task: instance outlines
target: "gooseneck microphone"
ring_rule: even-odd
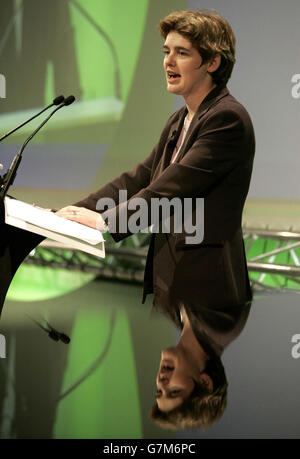
[[[7,133],[0,137],[0,142],[18,130],[31,121],[39,116],[50,108],[54,106],[56,106],[64,102],[65,100],[64,96],[62,94],[54,99],[52,103],[30,118]]]
[[[75,97],[72,95],[71,95],[67,97],[64,101],[63,105],[67,106],[71,104],[75,101]]]
[[[58,107],[53,110],[50,114],[35,130],[25,141],[22,146],[18,154],[14,158],[10,167],[5,175],[5,180],[2,181],[5,182],[1,185],[0,192],[0,201],[3,200],[9,188],[13,183],[20,163],[22,158],[22,154],[25,148],[30,141],[48,121],[55,113],[63,107],[71,104],[75,101],[75,97],[72,95],[64,99],[58,106]]]
[[[39,327],[45,331],[52,340],[57,341],[61,341],[66,344],[69,344],[71,340],[69,336],[64,333],[60,332],[53,327],[46,321],[45,321],[47,326],[46,327],[41,323],[35,319],[29,316],[28,316],[32,321],[36,323]]]

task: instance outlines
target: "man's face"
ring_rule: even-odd
[[[177,95],[181,95],[186,99],[191,96],[199,94],[199,90],[206,85],[213,85],[212,82],[211,77],[207,72],[208,63],[202,65],[202,59],[197,49],[193,47],[192,43],[187,39],[175,31],[171,31],[167,36],[163,48],[165,56],[164,59],[164,69],[166,74],[167,86],[168,91]]]
[[[161,411],[169,411],[181,405],[185,399],[189,397],[195,386],[194,378],[196,374],[195,370],[182,353],[175,347],[162,350],[160,366],[157,376],[156,381],[157,386],[156,399],[158,406]]]

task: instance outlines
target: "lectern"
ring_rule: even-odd
[[[44,237],[15,227],[10,225],[5,224],[5,218],[4,203],[2,200],[0,203],[0,314],[1,314],[6,295],[11,282],[15,273],[28,254],[44,239]]]

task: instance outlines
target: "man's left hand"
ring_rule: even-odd
[[[63,208],[56,212],[56,215],[60,216],[69,220],[71,220],[93,228],[103,231],[105,229],[101,227],[101,220],[104,222],[100,214],[94,211],[92,211],[83,207],[69,206]]]

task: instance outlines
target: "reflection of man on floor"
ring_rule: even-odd
[[[182,329],[180,339],[176,346],[168,348],[162,351],[159,369],[156,380],[157,389],[156,394],[156,402],[151,411],[151,418],[161,426],[167,428],[191,428],[196,427],[203,428],[207,427],[219,419],[225,411],[227,400],[227,381],[224,368],[221,360],[221,356],[224,350],[241,332],[247,320],[251,304],[243,306],[235,306],[218,310],[208,310],[199,308],[195,311],[190,310],[186,311],[184,307],[181,308],[180,319]]]
[[[179,341],[176,346],[163,350],[161,356],[161,362],[159,372],[157,378],[157,391],[156,396],[158,407],[164,411],[168,411],[176,408],[182,403],[184,399],[188,398],[192,392],[197,381],[210,393],[213,391],[213,383],[211,377],[204,371],[209,357],[204,351],[197,341],[192,329],[189,319],[183,307],[182,312],[183,329]]]

